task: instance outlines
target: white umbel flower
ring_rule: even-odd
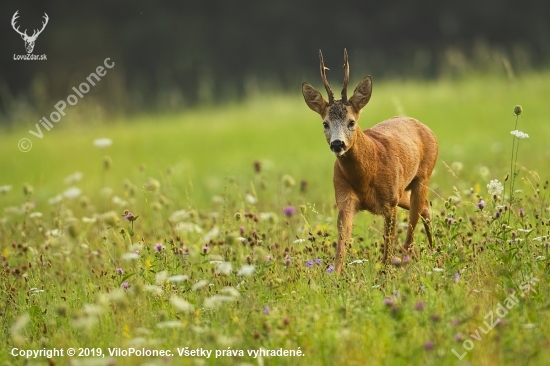
[[[511,134],[520,139],[530,138],[528,134],[518,130],[514,130],[510,132]]]
[[[493,181],[492,179],[488,185],[487,184],[488,191],[490,195],[500,195],[504,189],[503,185],[497,180],[495,178]]]

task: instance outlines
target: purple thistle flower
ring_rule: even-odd
[[[408,255],[404,255],[402,259],[402,263],[405,264],[406,264],[410,263],[411,259],[412,258]]]
[[[289,217],[293,216],[296,212],[296,210],[294,206],[287,206],[283,208],[283,212],[285,216]]]
[[[446,220],[447,224],[451,225],[452,224],[456,221],[455,220],[453,217],[450,217],[446,218]]]
[[[156,243],[158,244],[155,244],[154,248],[155,252],[161,252],[159,251],[163,250],[163,245],[160,243]]]
[[[417,311],[423,311],[425,308],[425,303],[422,301],[418,301],[415,305],[414,309]]]
[[[495,214],[494,218],[497,219],[499,219],[501,215],[501,212],[499,211],[498,210]]]
[[[128,290],[128,289],[130,286],[129,282],[127,281],[126,281],[122,283],[121,286],[124,290]]]
[[[309,259],[306,263],[306,265],[308,268],[312,268],[314,265],[314,261],[310,259],[310,261]]]
[[[319,258],[316,258],[315,261],[316,264],[320,265],[322,262],[323,261]]]
[[[393,298],[389,297],[385,297],[387,298],[384,298],[383,302],[385,306],[390,306],[394,305],[395,302]]]
[[[118,275],[122,275],[124,272],[122,268],[121,267],[117,267],[116,270],[116,272]]]
[[[430,341],[429,341],[424,344],[424,348],[428,351],[432,350],[433,349],[435,345],[434,346],[434,342]]]
[[[286,257],[284,261],[284,264],[287,266],[291,264],[292,260],[290,257]]]
[[[456,333],[454,336],[454,340],[458,342],[462,342],[463,341],[463,337],[461,333]]]
[[[203,254],[207,254],[210,250],[211,249],[207,246],[204,246],[202,249]]]
[[[524,217],[525,213],[524,214],[524,210],[525,209],[521,208],[520,207],[519,212],[520,217]]]
[[[270,309],[269,306],[265,305],[264,308],[263,313],[264,311],[264,314],[268,315],[270,313]]]
[[[459,273],[457,273],[459,272],[455,273],[453,280],[456,284],[459,280],[460,278],[461,277]]]
[[[482,201],[478,202],[477,206],[480,210],[484,210],[482,209],[486,206],[486,202],[484,200],[480,200]]]
[[[139,216],[134,216],[132,213],[127,210],[125,210],[123,215],[124,219],[131,222],[135,221],[138,217]]]
[[[336,268],[332,265],[329,265],[327,269],[327,271],[329,274],[333,272],[335,269]]]

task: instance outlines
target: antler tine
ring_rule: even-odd
[[[19,27],[18,25],[16,29],[16,19],[19,17],[18,12],[19,11],[16,11],[12,18],[12,26],[15,31],[21,35],[25,34],[26,36],[26,29],[24,33],[20,31],[19,32]]]
[[[36,35],[37,36],[42,32],[48,23],[49,19],[49,18],[45,12],[45,15],[43,17],[45,18],[45,22],[42,22],[42,26],[43,24],[41,31],[40,29]],[[34,37],[34,34],[33,35]]]
[[[349,79],[349,67],[347,50],[345,48],[344,51],[344,67],[343,65],[344,71],[344,79],[343,86],[341,94],[342,98],[342,102],[347,102],[347,87]]]
[[[321,77],[329,98],[329,104],[333,104],[334,100],[334,96],[332,91],[327,80],[325,70],[329,69],[324,66],[323,58],[321,50],[319,50],[320,66]]]

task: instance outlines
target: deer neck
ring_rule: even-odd
[[[376,174],[377,166],[375,163],[377,160],[377,155],[376,143],[358,128],[357,129],[355,140],[350,148],[345,154],[338,157],[337,160],[339,166],[346,179],[353,185],[357,184],[363,186],[369,183]]]

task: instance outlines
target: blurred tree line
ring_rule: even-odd
[[[433,78],[464,73],[470,70],[503,70],[509,74],[518,70],[545,67],[550,59],[550,2],[529,0],[417,0],[362,1],[294,0],[263,1],[259,0],[149,1],[142,0],[90,1],[45,0],[38,2],[37,1],[1,2],[0,113],[0,123],[23,123],[25,116],[49,114],[58,100],[63,99],[108,57],[116,64],[86,96],[86,103],[109,113],[125,113],[183,108],[190,105],[231,100],[273,90],[299,93],[301,82],[307,80],[319,86],[318,65],[318,49],[324,50],[325,64],[330,68],[329,81],[340,84],[343,47],[350,53],[351,78],[355,80],[369,73],[377,80],[384,77]],[[12,29],[11,18],[17,9],[20,16],[16,23],[30,35],[33,29],[39,29],[45,12],[49,17],[48,25],[36,41],[34,55],[47,54],[47,61],[30,61],[14,60],[14,55],[26,54],[23,39]]]

